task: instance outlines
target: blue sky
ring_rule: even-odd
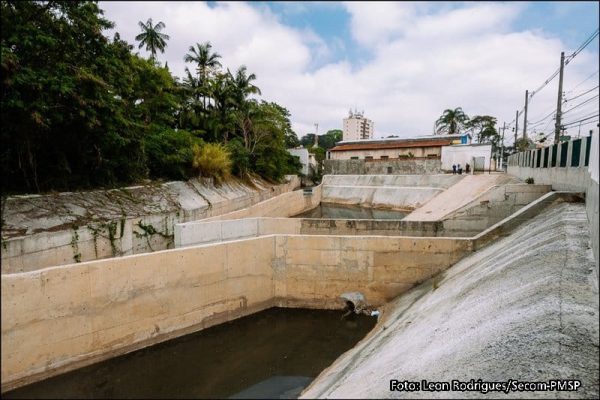
[[[375,133],[379,138],[392,134],[404,137],[431,133],[434,122],[446,108],[462,107],[469,115],[493,115],[500,123],[513,121],[516,110],[523,107],[524,92],[538,87],[557,69],[561,50],[568,55],[598,28],[599,2],[224,2],[99,2],[107,18],[116,22],[116,30],[132,44],[138,31],[137,22],[149,18],[166,23],[165,32],[171,36],[166,52],[158,57],[162,62],[167,61],[173,73],[182,77],[185,64],[182,59],[191,44],[208,41],[221,56],[224,67],[234,69],[244,64],[257,75],[257,83],[266,99],[277,102],[290,110],[293,126],[299,136],[313,131],[315,122],[320,124],[319,133],[340,127],[349,108],[358,108],[375,121]],[[598,74],[579,84],[598,69],[598,42],[597,38],[565,68],[565,90],[572,97],[598,84]],[[528,121],[533,122],[552,111],[556,104],[557,83],[555,79],[532,99]],[[571,111],[573,121],[598,109],[597,100]],[[533,127],[541,131],[551,129],[542,124]]]

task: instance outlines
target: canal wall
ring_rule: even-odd
[[[470,241],[458,238],[430,238],[273,235],[257,238],[79,263],[27,272],[2,275],[2,391],[193,331],[217,324],[273,306],[329,308],[338,308],[343,305],[339,297],[343,292],[362,291],[370,304],[381,305],[416,284],[447,268],[472,250]]]
[[[551,188],[547,185],[510,184],[493,187],[471,202],[460,208],[443,220],[434,221],[371,219],[296,218],[281,218],[259,217],[230,220],[196,221],[175,225],[175,248],[276,234],[343,235],[372,235],[434,237],[472,237],[503,220],[522,208],[547,194]],[[551,201],[559,195],[558,193],[550,197]]]
[[[438,158],[420,158],[395,159],[379,160],[381,159],[365,160],[323,160],[325,174],[338,175],[369,175],[392,174],[400,174],[404,175],[411,174],[419,175],[434,174],[438,174],[442,172],[441,165],[441,160]]]
[[[322,202],[349,205],[357,205],[365,207],[404,210],[411,210],[419,207],[460,180],[463,176],[455,175],[442,175],[328,175],[324,176],[322,184]]]
[[[160,185],[150,185],[100,191],[19,196],[12,196],[2,201],[2,251],[1,274],[29,271],[46,267],[105,258],[150,252],[174,247],[173,232],[175,224],[227,213],[291,191],[300,185],[297,176],[288,176],[285,184],[271,185],[259,180],[253,181],[252,185],[233,180],[216,187],[209,179],[195,179],[185,182],[171,182]]]
[[[565,201],[578,201],[567,194],[551,192],[473,238],[435,238],[368,236],[274,235],[73,264],[1,276],[2,325],[2,392],[10,389],[63,372],[274,306],[295,307],[338,308],[342,306],[340,295],[345,292],[362,292],[370,305],[380,306],[419,283],[438,274],[475,250],[509,235],[512,230],[542,210]]]
[[[551,185],[553,190],[565,190],[585,193],[586,201],[586,213],[590,228],[591,247],[592,247],[596,263],[596,277],[599,278],[599,261],[600,257],[599,242],[600,226],[599,217],[599,167],[600,163],[599,152],[600,144],[598,134],[556,144],[544,148],[522,152],[509,156],[507,172],[523,180],[531,178],[537,183]]]
[[[588,246],[589,234],[585,208],[582,203],[563,203],[547,209],[509,235],[466,257],[438,276],[410,290],[384,307],[377,325],[357,346],[345,353],[313,381],[299,398],[388,398],[396,392],[390,391],[390,380],[417,382],[441,382],[481,380],[485,382],[547,382],[552,379],[577,379],[582,383],[576,392],[556,392],[528,391],[525,397],[556,398],[599,398],[599,354],[598,291],[594,284],[594,259]],[[481,398],[485,396],[498,397],[500,392],[466,391],[422,391],[410,391],[410,398]],[[506,398],[523,398],[524,392],[511,391]]]

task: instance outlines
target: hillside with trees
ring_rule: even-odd
[[[233,71],[222,69],[220,56],[207,41],[191,44],[188,53],[181,55],[190,65],[181,81],[157,61],[157,52],[163,52],[170,38],[164,23],[140,22],[139,47],[146,47],[152,56],[146,59],[134,53],[134,46],[121,39],[117,32],[111,40],[102,33],[114,25],[104,18],[96,2],[78,2],[60,1],[42,2],[2,1],[1,6],[1,58],[2,88],[1,111],[2,124],[0,161],[2,168],[2,183],[6,192],[19,193],[110,187],[139,182],[146,179],[187,179],[198,175],[224,179],[231,175],[243,178],[255,173],[275,183],[285,175],[299,171],[299,164],[285,149],[299,140],[291,128],[289,111],[281,105],[265,100],[257,100],[261,90],[253,83],[257,77],[242,66]]]

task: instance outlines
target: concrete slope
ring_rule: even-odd
[[[380,321],[371,333],[354,348],[343,355],[308,387],[301,397],[312,398],[483,398],[599,398],[599,358],[598,292],[593,258],[589,245],[589,231],[584,204],[562,203],[546,210],[510,235],[460,261],[441,275],[420,285],[386,305]],[[577,391],[535,391],[503,393],[490,393],[454,391],[426,392],[393,392],[389,390],[391,379],[421,382],[421,380],[444,382],[478,380],[507,382],[510,378],[521,381],[546,382],[553,379],[578,379],[582,385]]]
[[[431,199],[421,207],[415,210],[404,218],[405,220],[420,221],[434,221],[443,219],[446,216],[471,202],[474,198],[488,190],[494,186],[509,183],[514,183],[519,182],[516,178],[508,176],[504,174],[483,174],[481,175],[469,175]]]

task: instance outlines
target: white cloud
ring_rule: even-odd
[[[430,133],[434,122],[446,108],[462,107],[470,115],[489,114],[507,122],[513,120],[516,108],[522,108],[525,89],[533,90],[556,70],[564,43],[539,31],[510,32],[509,28],[523,6],[513,3],[469,3],[465,5],[428,3],[344,3],[351,16],[350,28],[357,45],[369,49],[361,62],[332,61],[332,54],[353,44],[334,38],[324,38],[307,29],[300,30],[287,26],[266,7],[254,7],[245,3],[218,3],[212,7],[202,3],[103,3],[107,18],[117,23],[116,30],[131,43],[138,32],[137,21],[151,17],[166,24],[165,32],[171,36],[166,52],[159,60],[168,60],[171,71],[181,76],[185,65],[182,59],[191,44],[211,41],[214,50],[221,54],[223,65],[234,69],[244,63],[256,76],[265,99],[278,102],[290,110],[295,131],[301,136],[314,130],[314,123],[319,123],[319,132],[339,128],[350,107],[365,110],[367,116],[374,120],[377,137],[392,134],[404,136]],[[574,85],[597,68],[597,55],[584,51],[565,70],[565,86]],[[556,80],[535,96],[530,108],[530,120],[540,117],[556,103]],[[298,5],[297,13],[309,13],[303,5]]]

